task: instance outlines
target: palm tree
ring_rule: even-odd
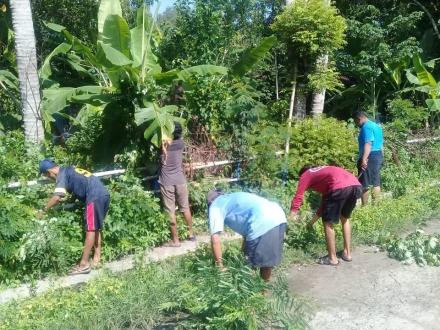
[[[318,117],[323,113],[325,100],[326,92],[325,88],[324,90],[313,92],[311,115],[312,113],[313,117]],[[325,68],[328,64],[328,60],[329,60],[328,54],[326,54],[317,59],[317,65],[319,65]],[[329,6],[330,4],[330,0],[324,0],[327,5]]]
[[[37,67],[36,46],[30,0],[10,0],[13,26],[15,34],[15,42],[18,76],[20,84],[20,88],[23,118],[24,128],[26,140],[32,142],[38,142],[42,140],[44,133],[40,113],[40,87]]]

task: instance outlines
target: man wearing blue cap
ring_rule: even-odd
[[[89,262],[89,257],[94,247],[93,266],[99,265],[101,256],[101,231],[103,228],[104,220],[109,208],[110,198],[109,192],[99,179],[87,171],[70,166],[66,167],[61,167],[51,160],[46,159],[40,162],[40,174],[41,174],[56,181],[56,187],[53,195],[49,200],[45,209],[45,212],[57,204],[68,192],[86,204],[84,221],[85,239],[82,257],[78,264],[71,269],[69,274],[73,275],[78,274],[88,274],[91,270],[91,266]]]
[[[254,194],[245,192],[240,192],[225,194],[220,190],[214,189],[207,194],[208,209],[209,219],[208,219],[211,236],[211,245],[216,264],[222,270],[224,269],[222,258],[222,253],[220,235],[226,225],[236,232],[243,236],[243,248],[246,258],[251,265],[260,269],[260,275],[264,281],[269,281],[272,273],[272,268],[281,262],[283,247],[283,242],[287,224],[285,213],[279,205]]]

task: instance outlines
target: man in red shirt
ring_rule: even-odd
[[[291,216],[295,218],[304,198],[304,193],[309,189],[317,192],[322,195],[321,205],[317,211],[311,222],[312,226],[321,216],[324,223],[328,255],[319,259],[319,264],[330,265],[338,265],[339,263],[336,253],[335,234],[333,226],[341,220],[344,242],[344,250],[341,257],[344,261],[352,261],[350,243],[351,245],[351,227],[348,219],[356,205],[357,199],[361,197],[362,192],[361,185],[357,178],[352,174],[344,169],[336,166],[304,166],[299,173],[300,177],[296,194],[292,201],[291,208]]]

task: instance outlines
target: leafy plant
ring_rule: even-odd
[[[395,238],[390,240],[385,246],[389,256],[402,262],[405,264],[415,263],[421,266],[431,265],[432,266],[440,266],[440,235],[428,235],[424,234],[423,230],[418,230],[404,238]]]
[[[173,124],[176,107],[164,104],[164,97],[172,85],[173,80],[185,80],[188,75],[194,72],[206,74],[222,72],[226,69],[207,65],[179,70],[162,71],[152,47],[155,36],[155,23],[145,6],[139,9],[136,27],[130,30],[127,23],[122,17],[119,1],[102,0],[98,14],[98,40],[96,46],[96,51],[82,43],[62,26],[48,22],[47,27],[60,34],[64,40],[45,60],[40,71],[44,87],[43,112],[47,131],[55,113],[67,115],[64,109],[71,104],[77,104],[82,106],[78,116],[72,119],[78,124],[82,124],[80,118],[85,118],[92,113],[103,112],[103,129],[97,143],[102,149],[119,153],[128,140],[137,136],[138,126],[144,131],[144,139],[151,141],[157,147],[164,136],[170,136],[173,129]],[[71,79],[65,79],[66,70]],[[60,64],[64,71],[57,72]]]
[[[354,135],[355,131],[347,127],[345,123],[336,120],[332,118],[323,118],[318,120],[307,119],[303,121],[294,122],[291,130],[289,159],[287,165],[280,155],[284,148],[285,134],[285,128],[275,124],[264,124],[262,126],[256,126],[254,131],[247,135],[250,148],[250,156],[254,159],[247,164],[249,168],[245,176],[251,180],[260,180],[265,178],[272,181],[276,178],[281,178],[284,173],[288,173],[291,178],[295,176],[302,166],[307,164],[324,165],[333,163],[349,169],[353,169],[355,164],[356,146]]]

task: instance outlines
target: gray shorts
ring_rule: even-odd
[[[282,223],[256,239],[245,242],[245,254],[246,258],[251,265],[255,267],[273,267],[279,265],[282,258],[284,235],[287,227],[286,223]]]
[[[186,183],[180,185],[160,186],[164,207],[167,213],[174,214],[176,209],[176,201],[180,211],[184,211],[189,210],[189,199],[188,192]]]

